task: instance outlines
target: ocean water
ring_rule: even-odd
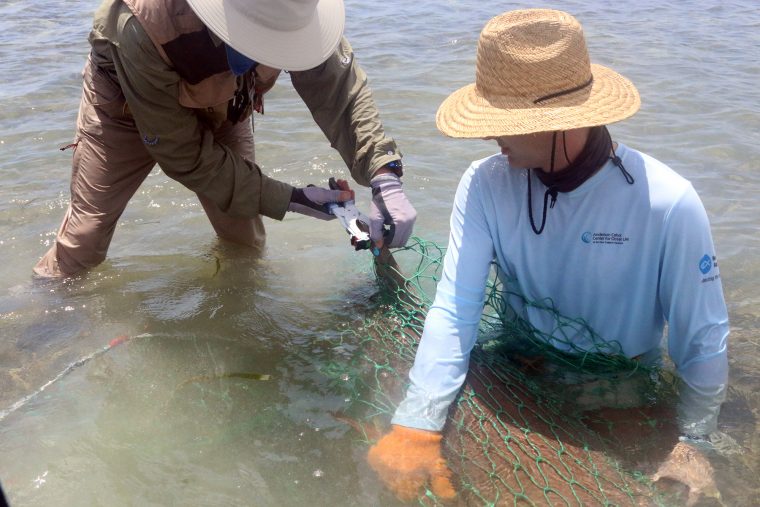
[[[375,288],[366,252],[353,253],[340,226],[289,214],[281,223],[267,219],[268,247],[262,259],[218,242],[193,194],[155,169],[122,216],[106,262],[86,275],[63,283],[34,283],[30,269],[52,243],[67,205],[71,152],[58,150],[71,141],[80,93],[80,73],[88,51],[87,36],[97,1],[1,0],[0,5],[0,389],[0,480],[13,506],[148,505],[388,505],[393,503],[364,463],[366,447],[349,427],[329,415],[345,406],[345,392],[324,375],[322,367],[341,358],[336,338],[370,309]],[[712,462],[725,505],[760,505],[759,375],[760,363],[760,203],[760,13],[754,1],[611,2],[574,0],[541,4],[570,11],[583,23],[593,61],[610,66],[630,78],[642,94],[642,109],[633,118],[610,127],[614,138],[657,157],[693,182],[711,220],[731,322],[729,394],[719,424],[744,449],[742,454]],[[480,29],[489,18],[509,9],[537,6],[529,3],[450,0],[417,3],[347,1],[347,34],[369,78],[386,128],[405,154],[405,189],[420,214],[414,234],[445,245],[451,201],[459,178],[470,161],[497,152],[494,143],[447,139],[434,128],[435,109],[450,92],[474,80],[475,47]],[[324,184],[329,176],[349,176],[284,76],[267,97],[266,116],[256,116],[257,160],[266,173],[295,185]],[[197,380],[225,372],[252,372],[271,376],[269,380]],[[128,344],[97,354],[118,336],[132,337]],[[368,209],[369,190],[358,189],[357,206]],[[67,371],[68,365],[92,356],[80,366]]]

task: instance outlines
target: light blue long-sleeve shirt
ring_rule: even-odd
[[[618,342],[625,356],[653,355],[662,344],[664,325],[668,323],[668,352],[683,382],[680,407],[682,432],[700,436],[715,430],[718,413],[725,394],[728,372],[727,352],[728,320],[708,218],[700,200],[690,183],[659,161],[620,144],[617,153],[636,182],[630,185],[611,161],[575,191],[560,194],[554,207],[549,209],[544,232],[538,236],[532,230],[528,214],[526,171],[509,168],[506,157],[497,155],[473,163],[460,181],[451,217],[451,231],[442,274],[409,377],[412,384],[392,420],[394,424],[439,431],[444,424],[448,408],[465,380],[470,352],[475,344],[484,302],[486,284],[492,260],[529,302],[550,298],[561,315],[583,318],[602,338]],[[512,309],[543,333],[551,334],[556,324],[553,314],[511,300]],[[545,188],[533,174],[533,215],[540,221]],[[595,350],[587,337],[579,333],[552,344],[560,348],[568,340],[581,349]]]

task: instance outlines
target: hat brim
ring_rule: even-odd
[[[591,89],[551,100],[541,105],[502,97],[489,100],[480,93],[475,84],[468,85],[451,94],[440,106],[436,115],[436,125],[441,132],[450,137],[467,138],[482,138],[496,136],[519,135],[539,132],[556,131],[610,124],[632,116],[640,108],[640,97],[635,87],[628,79],[606,67],[592,63],[591,68],[593,79]]]
[[[297,30],[279,31],[258,23],[236,10],[234,5],[221,0],[188,0],[191,7],[207,27],[232,48],[257,62],[273,68],[296,71],[307,70],[320,65],[334,52],[342,36],[345,24],[345,11],[343,0],[319,0],[313,17],[307,25]]]

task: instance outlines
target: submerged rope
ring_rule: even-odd
[[[35,391],[21,398],[6,409],[0,411],[0,421],[2,421],[11,414],[24,406],[51,386],[59,381],[78,368],[88,363],[93,359],[102,355],[108,352],[115,347],[132,339],[152,336],[146,333],[130,337],[125,335],[121,335],[109,341],[107,345],[69,364],[58,374]]]

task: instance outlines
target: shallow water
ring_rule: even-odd
[[[58,151],[72,138],[94,1],[61,2],[4,0],[0,6],[0,165],[3,180],[0,197],[0,479],[14,506],[111,505],[387,505],[392,503],[363,463],[366,447],[352,430],[329,415],[345,406],[345,391],[323,372],[348,353],[338,339],[342,331],[373,308],[374,287],[367,253],[353,253],[340,226],[291,215],[282,222],[266,221],[269,237],[265,256],[254,260],[243,250],[219,244],[194,195],[156,170],[141,187],[120,221],[107,261],[84,277],[64,283],[33,283],[30,268],[51,244],[68,201],[70,151]],[[614,138],[663,160],[694,183],[710,215],[732,327],[730,342],[731,392],[721,415],[721,428],[744,447],[743,455],[713,462],[726,505],[760,504],[759,396],[760,262],[759,205],[754,197],[760,190],[760,16],[754,1],[657,3],[648,0],[624,6],[598,1],[548,2],[575,14],[584,25],[592,58],[630,77],[642,94],[642,109],[636,116],[611,128]],[[497,13],[529,3],[464,1],[367,3],[347,1],[347,33],[370,79],[387,131],[397,139],[405,156],[405,188],[419,212],[415,235],[445,244],[451,202],[458,179],[470,161],[497,151],[492,143],[446,139],[436,131],[433,119],[438,105],[451,91],[473,81],[476,37],[484,23]],[[293,184],[324,183],[330,175],[347,177],[347,170],[312,121],[285,76],[268,96],[266,117],[256,116],[257,160],[268,174]],[[96,353],[122,334],[134,338],[84,363],[39,391],[74,362]],[[270,374],[270,380],[227,378],[195,379],[230,372]],[[366,210],[370,192],[359,189],[358,205]]]

